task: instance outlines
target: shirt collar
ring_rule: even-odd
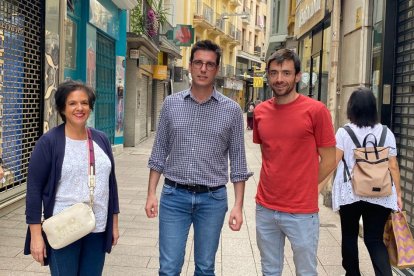
[[[215,85],[213,88],[213,92],[210,99],[208,100],[206,101],[208,101],[212,98],[219,102],[222,100],[222,97],[218,90],[217,91]],[[191,87],[189,88],[188,89],[184,91],[183,96],[185,98],[189,97],[191,94]]]

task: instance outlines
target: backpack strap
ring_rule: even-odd
[[[361,148],[361,145],[358,140],[355,134],[352,129],[348,126],[344,126],[343,129],[345,129],[351,138],[353,142],[357,148]]]
[[[357,148],[360,148],[361,146],[355,134],[352,129],[348,126],[343,126],[343,130],[344,128],[348,134]],[[351,175],[349,169],[343,155],[342,159],[344,166],[344,173],[343,171],[344,182],[347,182],[350,178],[351,180]]]
[[[346,162],[343,155],[342,160],[342,161],[344,165],[344,171],[343,173],[344,183],[351,179],[351,175],[348,167]]]
[[[383,129],[381,135],[378,146],[381,147],[383,147],[385,143],[385,141],[387,134],[387,126],[385,125],[383,125]]]

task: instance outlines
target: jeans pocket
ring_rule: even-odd
[[[217,200],[225,200],[227,197],[227,191],[226,187],[224,187],[217,190],[208,192],[210,193],[208,194],[213,198]]]
[[[312,219],[317,217],[317,213],[301,214],[303,213],[289,213],[289,216],[296,219]]]
[[[173,192],[175,188],[165,184],[164,183],[162,191],[162,195],[171,195]]]

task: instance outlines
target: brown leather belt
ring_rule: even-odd
[[[174,187],[178,189],[181,189],[196,193],[205,193],[211,191],[215,191],[224,187],[226,186],[224,185],[217,186],[213,187],[209,187],[204,185],[191,185],[181,184],[171,180],[167,178],[165,178],[165,184],[171,187]]]

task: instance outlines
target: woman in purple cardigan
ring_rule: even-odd
[[[34,259],[43,265],[49,264],[52,275],[102,275],[105,257],[105,252],[110,253],[112,246],[116,245],[119,236],[118,221],[119,205],[113,155],[110,143],[104,133],[91,128],[95,156],[96,176],[96,186],[94,192],[94,202],[93,209],[96,220],[96,227],[91,233],[67,246],[57,250],[50,247],[41,227],[42,215],[46,219],[79,202],[89,202],[88,172],[88,154],[86,122],[93,108],[95,100],[95,95],[92,89],[79,82],[67,81],[59,86],[55,95],[56,107],[64,123],[42,135],[37,142],[30,159],[28,172],[26,206],[26,221],[29,226],[27,234],[24,254],[32,254]]]

